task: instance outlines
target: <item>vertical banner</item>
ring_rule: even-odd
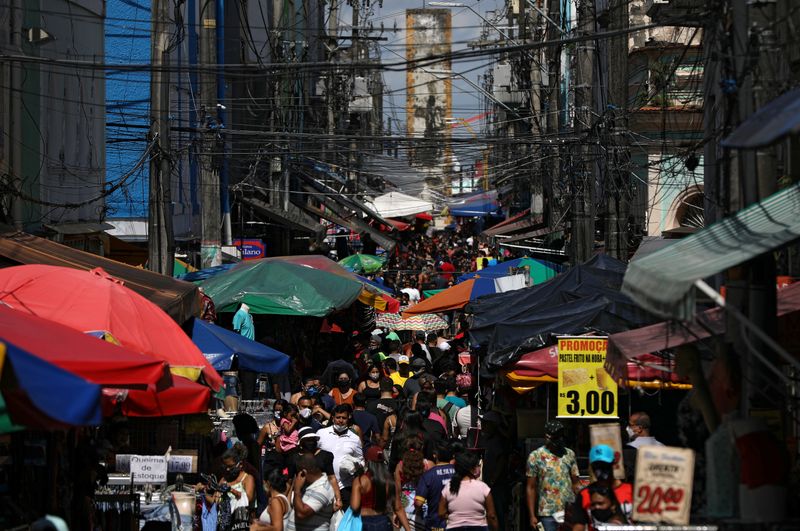
[[[591,336],[564,336],[558,338],[558,418],[617,418],[617,384],[604,369],[607,347],[607,337]]]
[[[604,423],[602,424],[592,424],[589,426],[590,432],[590,443],[592,447],[599,445],[606,445],[612,448],[615,454],[614,471],[614,478],[625,480],[625,473],[622,449],[621,428],[618,423]]]
[[[637,452],[634,499],[634,520],[638,522],[649,522],[685,525],[689,523],[694,467],[694,451],[689,449],[661,446],[641,446]]]

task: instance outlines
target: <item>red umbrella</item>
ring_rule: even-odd
[[[24,265],[0,269],[0,301],[12,307],[62,324],[82,332],[97,330],[108,331],[125,347],[168,362],[173,373],[197,380],[201,374],[213,389],[220,389],[223,380],[187,335],[163,310],[99,268],[88,272],[70,268],[42,265]]]
[[[23,312],[15,310],[0,304],[0,339],[9,342],[54,365],[96,384],[119,387],[144,386],[151,384],[169,384],[170,379],[167,364],[163,361],[93,337],[74,330],[64,325]]]
[[[137,417],[155,417],[172,416],[202,413],[207,413],[211,395],[208,387],[201,385],[176,375],[173,379],[173,385],[161,391],[156,391],[155,387],[151,385],[145,390],[131,390],[103,389],[103,404],[104,416],[111,416],[115,406],[119,404],[123,415]]]

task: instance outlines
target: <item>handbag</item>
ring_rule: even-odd
[[[354,514],[351,508],[348,508],[344,515],[341,519],[338,525],[337,531],[362,531],[362,522],[360,514]]]

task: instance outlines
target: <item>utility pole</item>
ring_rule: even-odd
[[[607,254],[621,260],[628,260],[628,244],[627,223],[629,211],[630,178],[629,165],[630,156],[627,147],[627,142],[628,58],[628,33],[609,39],[607,48],[608,52],[608,98],[611,120],[606,122],[609,128],[609,153],[606,159],[607,165],[605,246]],[[629,25],[629,0],[612,0],[608,5],[610,25],[608,31],[625,30]]]
[[[595,185],[594,173],[592,127],[593,92],[592,88],[595,45],[593,40],[586,38],[577,44],[575,87],[575,105],[574,128],[580,143],[576,147],[577,159],[573,167],[572,184],[573,203],[572,214],[571,252],[573,264],[582,263],[592,255],[594,239]],[[577,33],[579,37],[588,37],[593,34],[594,22],[592,4],[594,0],[578,0],[578,12]]]
[[[204,0],[201,12],[202,16],[200,32],[200,55],[201,75],[200,97],[203,116],[203,133],[200,158],[201,220],[201,269],[221,265],[221,248],[220,233],[221,223],[220,182],[218,168],[214,154],[217,148],[216,133],[216,121],[217,85],[214,70],[217,64],[216,43],[216,13],[214,7],[214,0]]]
[[[543,157],[542,166],[543,183],[545,198],[545,220],[550,230],[556,230],[558,225],[563,223],[562,217],[565,212],[562,203],[563,197],[557,183],[561,184],[560,144],[555,142],[542,149]],[[547,112],[544,117],[547,139],[557,138],[561,127],[561,60],[562,46],[549,46],[544,51],[544,59],[547,65],[547,92],[544,96],[547,101],[545,108]],[[549,0],[547,12],[551,20],[561,21],[561,0]],[[547,30],[544,35],[546,41],[552,42],[563,37],[561,28],[552,23],[547,25]]]
[[[150,138],[154,145],[150,158],[149,175],[148,251],[148,265],[150,270],[172,277],[174,267],[174,242],[172,226],[171,197],[170,191],[171,177],[170,128],[169,119],[170,97],[170,60],[168,47],[171,37],[169,22],[170,2],[166,0],[152,0],[151,67],[150,100]]]

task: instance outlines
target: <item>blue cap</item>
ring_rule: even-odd
[[[600,461],[608,463],[612,465],[615,459],[615,455],[614,451],[610,446],[606,445],[598,445],[591,448],[589,455],[589,464]]]

